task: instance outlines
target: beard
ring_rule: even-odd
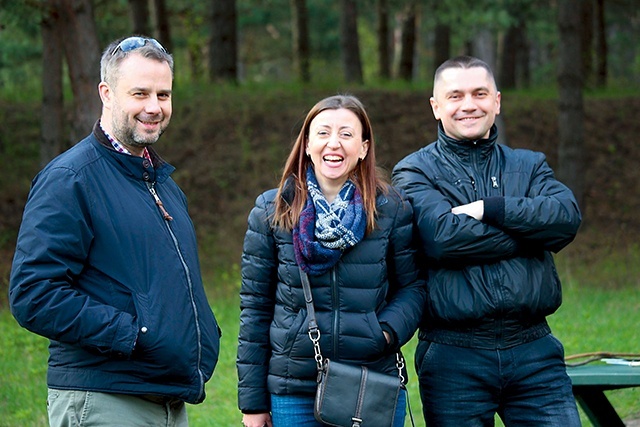
[[[112,125],[113,127],[114,137],[120,142],[129,146],[141,148],[148,147],[154,144],[164,132],[169,122],[170,121],[164,119],[163,116],[146,118],[146,121],[159,121],[159,126],[156,131],[150,132],[137,128],[137,117],[131,118],[132,124],[126,115],[122,115],[118,118],[114,118]]]
[[[163,127],[156,133],[151,133],[151,134],[139,132],[132,128],[128,128],[119,133],[122,139],[118,139],[123,143],[132,146],[141,148],[150,146],[154,144],[160,137],[164,132],[165,127]]]

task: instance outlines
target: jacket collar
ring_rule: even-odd
[[[138,179],[150,182],[164,182],[176,168],[163,160],[152,147],[147,147],[153,164],[150,164],[147,159],[119,152],[114,149],[107,137],[102,130],[98,120],[94,125],[92,133],[100,150],[106,150],[106,154],[122,168],[125,173]]]
[[[488,138],[473,140],[457,140],[448,136],[445,132],[441,122],[438,122],[438,144],[444,149],[464,159],[468,158],[473,152],[477,152],[481,159],[488,157],[497,143],[498,135],[498,130],[495,124],[491,127],[489,136]]]

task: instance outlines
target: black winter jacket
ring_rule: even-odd
[[[393,190],[377,197],[378,216],[376,229],[355,246],[345,251],[340,260],[330,271],[320,276],[309,276],[321,338],[321,350],[324,357],[366,365],[380,372],[397,373],[394,353],[413,336],[417,328],[425,298],[424,281],[420,280],[415,262],[415,249],[412,243],[412,209],[407,200]],[[237,364],[239,379],[239,408],[246,413],[270,412],[270,393],[314,395],[317,375],[313,347],[308,334],[308,319],[298,267],[295,260],[291,232],[273,228],[270,219],[274,213],[276,190],[270,190],[259,196],[249,216],[242,259],[241,315]],[[382,330],[390,332],[393,337],[393,345],[387,345]]]
[[[428,270],[427,299],[420,334],[420,338],[448,344],[479,348],[504,348],[534,340],[551,332],[545,318],[561,305],[561,287],[551,252],[557,252],[573,240],[581,223],[581,215],[572,192],[555,178],[542,153],[521,149],[513,149],[496,143],[498,129],[494,126],[488,139],[476,141],[457,141],[448,137],[440,125],[438,140],[401,160],[393,170],[393,183],[407,192],[412,203]],[[485,212],[481,222],[469,216],[450,213],[453,207],[480,200],[484,200]]]

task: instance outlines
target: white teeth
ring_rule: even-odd
[[[343,158],[339,156],[324,156],[323,160],[328,161],[336,162],[343,161]]]

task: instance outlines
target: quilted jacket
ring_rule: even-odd
[[[317,319],[321,334],[320,345],[323,357],[366,365],[375,370],[397,374],[395,352],[412,337],[417,328],[424,302],[424,281],[419,278],[412,241],[413,228],[411,205],[398,192],[392,190],[377,197],[378,227],[355,246],[345,251],[337,264],[328,272],[320,276],[309,276]],[[268,412],[270,408],[269,393],[314,395],[317,373],[312,344],[308,335],[308,321],[299,270],[295,260],[291,232],[272,227],[269,219],[273,215],[276,190],[270,190],[259,196],[249,216],[242,258],[241,317],[237,363],[239,379],[239,408],[244,412]],[[393,345],[387,346],[382,330],[388,331],[393,337]]]

